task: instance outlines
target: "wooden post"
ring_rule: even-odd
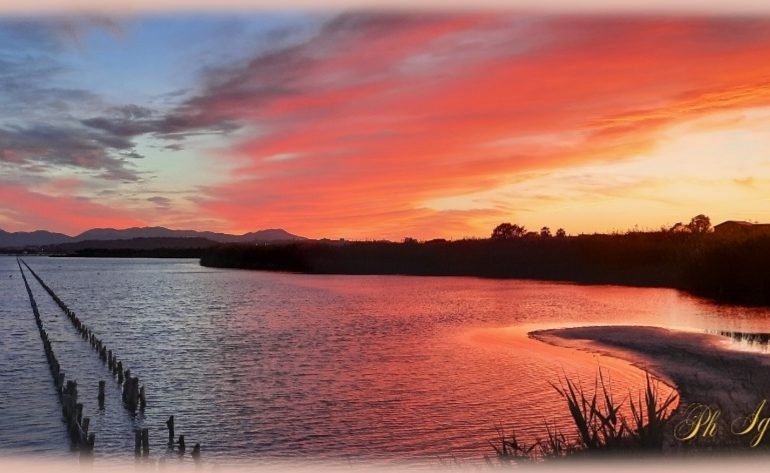
[[[166,425],[168,429],[168,444],[169,446],[173,446],[174,440],[174,417],[172,414],[166,422]]]
[[[130,401],[132,390],[133,377],[127,377],[125,382],[124,385],[124,389],[125,399],[126,403],[130,405]]]
[[[130,383],[131,377],[131,373],[130,369],[126,369],[124,374],[125,378],[124,377],[125,381],[123,384],[123,390],[122,397],[123,401],[127,401],[128,395],[128,391]]]
[[[196,461],[199,460],[200,456],[200,443],[196,443],[194,447],[191,455]]]
[[[146,406],[145,387],[146,386],[142,385],[139,392],[139,403],[141,410],[144,410]]]
[[[117,365],[118,382],[122,385],[123,384],[124,376],[122,368],[122,361],[119,361]]]
[[[185,446],[184,435],[180,435],[179,438],[178,442],[179,446],[179,450],[180,452],[184,452],[185,450]]]
[[[135,454],[138,456],[140,452],[141,448],[142,440],[142,435],[141,430],[137,429],[135,429]]]
[[[87,436],[90,424],[90,418],[86,417],[85,416],[82,420],[81,427],[82,430],[84,435]]]
[[[124,385],[124,400],[128,408],[132,411],[136,410],[138,402],[139,393],[138,384],[138,378],[134,377],[128,377]]]
[[[129,392],[129,406],[131,410],[135,410],[137,406],[138,402],[138,377],[131,377],[131,388]]]
[[[142,443],[143,455],[148,457],[149,453],[149,439],[148,428],[144,428],[141,432],[142,438]]]
[[[62,410],[63,415],[68,421],[69,417],[69,414],[68,410],[70,401],[70,397],[69,390],[70,383],[68,380],[66,387],[63,389],[61,398]]]
[[[105,384],[106,384],[104,380],[100,380],[99,383],[98,387],[99,391],[98,392],[98,396],[99,408],[102,409],[104,408],[105,392]]]

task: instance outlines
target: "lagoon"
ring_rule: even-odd
[[[133,417],[120,407],[120,390],[106,369],[38,283],[28,275],[45,326],[67,377],[77,379],[85,412],[96,435],[96,458],[133,458],[133,428],[149,427],[152,455],[165,455],[165,419],[175,415],[177,434],[184,433],[188,446],[200,441],[206,459],[214,461],[329,460],[434,464],[440,461],[478,461],[493,452],[487,441],[496,438],[495,426],[515,427],[520,437],[533,440],[544,434],[544,420],[570,430],[566,406],[550,384],[566,375],[592,382],[600,365],[611,376],[613,389],[624,393],[643,386],[644,373],[627,362],[577,350],[549,345],[526,336],[530,330],[604,324],[644,325],[713,333],[770,333],[770,310],[719,305],[670,289],[578,285],[522,280],[503,280],[457,277],[308,275],[200,267],[197,260],[26,257],[26,261],[147,385],[147,409]],[[0,450],[44,456],[68,455],[68,443],[41,344],[15,258],[0,256]],[[103,411],[97,407],[97,381],[107,380],[107,400]],[[725,345],[740,343],[725,337]]]

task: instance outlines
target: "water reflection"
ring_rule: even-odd
[[[565,405],[551,385],[566,374],[577,376],[591,386],[600,364],[621,394],[643,385],[643,373],[622,362],[544,344],[526,337],[527,329],[594,324],[654,325],[663,327],[759,333],[770,332],[770,311],[723,307],[670,290],[451,277],[355,276],[319,276],[202,268],[193,260],[29,258],[25,259],[56,292],[146,382],[148,406],[142,418],[128,416],[119,406],[119,393],[108,393],[106,410],[99,412],[96,394],[97,382],[110,375],[40,287],[33,288],[48,330],[56,339],[56,353],[83,387],[85,411],[101,413],[91,421],[97,438],[96,456],[133,456],[133,428],[150,427],[151,456],[165,453],[165,421],[174,414],[177,434],[184,434],[189,446],[200,441],[206,459],[265,461],[274,458],[417,460],[434,464],[437,458],[480,459],[491,451],[487,441],[495,438],[495,424],[513,427],[524,441],[543,436],[546,419],[569,432]],[[56,398],[48,387],[42,350],[13,258],[0,258],[0,325],[10,328],[0,334],[0,448],[58,452],[64,445],[61,421],[55,416],[38,416],[38,412],[57,412]]]
[[[717,334],[721,336],[730,338],[733,341],[737,348],[743,348],[750,349],[755,351],[768,352],[768,345],[770,342],[770,333],[765,333],[730,331],[706,331],[709,333]]]

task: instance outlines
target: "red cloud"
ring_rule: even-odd
[[[72,235],[79,233],[86,229],[98,227],[106,227],[121,228],[146,225],[143,221],[133,216],[129,212],[116,209],[87,200],[65,195],[54,196],[33,192],[21,186],[2,182],[0,186],[0,214],[19,222],[24,222],[24,226],[17,229],[21,231],[30,231],[40,229],[52,229]]]
[[[234,145],[227,155],[239,164],[231,182],[211,189],[200,209],[228,220],[233,229],[244,230],[265,226],[286,226],[302,234],[381,237],[486,235],[488,228],[476,226],[467,215],[465,225],[440,226],[441,214],[423,208],[426,200],[490,189],[520,172],[568,166],[584,162],[620,159],[655,145],[655,135],[663,126],[721,110],[767,103],[770,72],[770,21],[721,18],[541,18],[485,15],[456,17],[442,16],[384,20],[373,26],[362,20],[337,29],[330,27],[310,43],[257,59],[241,70],[235,70],[194,104],[200,117],[235,119],[255,125],[262,134]],[[478,211],[489,221],[503,216],[501,208]],[[259,84],[272,84],[253,97],[247,91]],[[559,137],[572,136],[564,146]]]
[[[485,236],[497,221],[514,220],[515,201],[477,210],[428,209],[431,200],[480,192],[504,185],[526,173],[624,159],[656,146],[659,132],[672,124],[720,111],[767,104],[770,97],[770,19],[581,16],[576,18],[491,14],[441,15],[350,14],[331,21],[308,42],[265,54],[241,65],[208,71],[199,94],[162,119],[152,120],[130,133],[179,133],[203,129],[240,131],[238,141],[211,157],[236,167],[225,184],[209,187],[194,202],[197,211],[147,208],[144,218],[77,198],[56,198],[3,184],[0,192],[7,219],[41,227],[78,231],[88,227],[189,222],[218,222],[217,229],[239,232],[278,226],[306,236],[373,238]],[[542,189],[542,196],[558,194],[556,189]],[[245,130],[255,131],[244,139]]]

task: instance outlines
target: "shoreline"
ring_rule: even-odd
[[[770,236],[760,238],[732,239],[716,235],[674,235],[666,233],[635,233],[623,235],[584,235],[560,238],[472,239],[454,241],[436,240],[418,242],[407,239],[402,243],[383,241],[362,241],[340,244],[328,242],[309,242],[262,246],[231,244],[214,247],[202,253],[200,266],[320,274],[381,274],[427,276],[466,276],[501,279],[526,279],[569,282],[579,284],[609,284],[642,287],[667,287],[723,303],[770,308],[770,297],[766,289],[770,281],[766,269],[770,264]]]
[[[688,445],[673,438],[674,427],[684,419],[684,412],[690,404],[702,404],[721,411],[718,421],[718,435],[714,438],[697,438],[694,442],[700,446],[733,448],[740,445],[748,446],[751,435],[737,436],[730,433],[730,424],[735,420],[750,415],[763,400],[770,397],[770,357],[759,353],[727,349],[722,336],[695,332],[680,331],[648,326],[589,326],[582,327],[536,330],[528,333],[529,337],[552,345],[592,352],[624,360],[639,368],[648,370],[650,374],[674,388],[679,396],[679,405],[672,416],[666,449],[684,447]],[[759,420],[770,415],[766,407]],[[766,438],[762,446],[770,446],[770,438]]]

